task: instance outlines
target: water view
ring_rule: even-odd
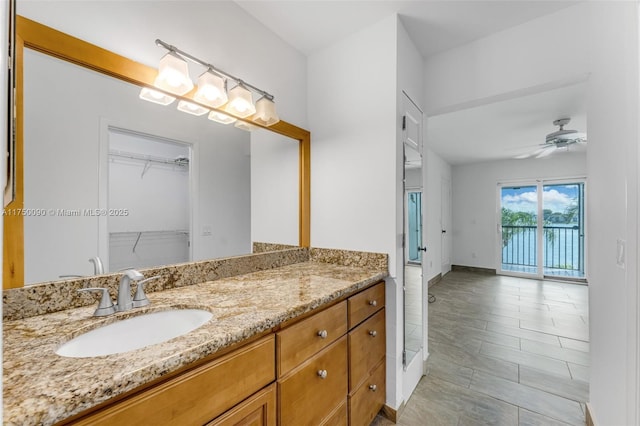
[[[585,278],[584,249],[584,182],[566,184],[513,186],[501,188],[502,271],[538,274],[538,266],[542,266],[544,275]],[[538,245],[542,246],[542,262],[538,258]],[[537,221],[542,216],[542,227]],[[542,191],[540,204],[538,193]]]

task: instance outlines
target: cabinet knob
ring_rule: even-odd
[[[327,370],[318,370],[317,375],[322,379],[326,379],[328,372],[327,374]]]
[[[327,338],[328,334],[327,330],[321,330],[317,332],[317,336],[318,336],[323,339]]]
[[[376,337],[377,335],[377,331],[375,330],[371,330],[370,332],[369,330],[369,335],[372,337]]]
[[[376,307],[377,305],[377,301],[375,300],[371,300],[370,302],[369,300],[369,305]]]
[[[373,384],[371,384],[370,386],[369,384],[369,389],[374,392],[376,392],[377,389],[377,385]]]

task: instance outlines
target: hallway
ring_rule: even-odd
[[[429,291],[436,296],[436,302],[429,305],[429,357],[425,374],[398,420],[399,425],[583,425],[589,389],[588,287],[582,285],[464,272],[451,272]],[[379,416],[373,425],[392,424]]]

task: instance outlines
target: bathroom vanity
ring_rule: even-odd
[[[4,424],[155,424],[270,425],[333,424],[369,425],[385,402],[385,294],[386,258],[383,266],[362,261],[362,253],[297,249],[308,256],[302,261],[286,251],[237,257],[237,264],[253,265],[254,271],[191,285],[147,293],[152,305],[102,318],[92,317],[96,304],[6,321],[4,325]],[[213,314],[212,320],[192,332],[165,342],[124,353],[87,358],[69,358],[54,354],[60,344],[90,329],[142,313],[178,308],[206,309]],[[252,256],[263,261],[265,256],[294,259],[276,267],[262,266],[256,271]],[[35,297],[14,294],[28,289],[5,290],[4,304]]]

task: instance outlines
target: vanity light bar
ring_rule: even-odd
[[[193,99],[202,104],[225,112],[236,117],[227,116],[221,112],[214,114],[213,110],[208,118],[220,122],[233,122],[229,120],[215,118],[245,118],[250,117],[254,122],[267,127],[280,121],[275,109],[274,96],[194,56],[156,38],[155,44],[168,50],[167,54],[161,60],[159,72],[154,84],[158,89],[179,96],[184,95],[193,88],[193,83],[188,74],[187,59],[206,68],[206,71],[197,79],[197,89]],[[187,113],[199,115],[207,113],[208,109],[184,100],[179,103],[178,109]],[[143,99],[162,104],[156,98],[161,93],[148,88],[142,88],[146,96],[139,96]],[[251,130],[257,127],[250,124],[246,126],[236,124],[236,126],[245,130]],[[255,92],[261,95],[260,99],[254,104],[251,91]],[[233,80],[236,84],[231,90],[227,90],[227,80]],[[165,103],[171,96],[165,95]],[[156,97],[150,96],[150,92],[154,93]]]

